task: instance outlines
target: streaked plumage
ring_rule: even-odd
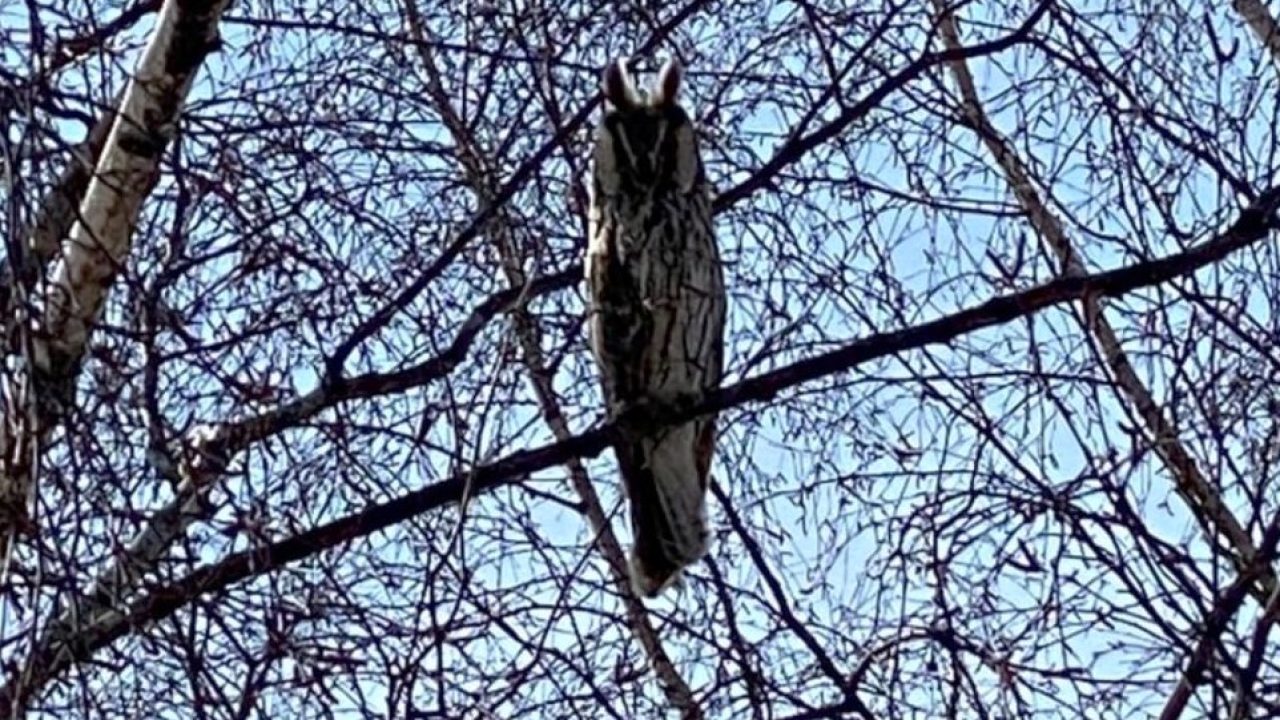
[[[606,113],[598,131],[594,158],[586,272],[590,301],[589,333],[611,418],[635,401],[648,397],[660,402],[717,387],[722,377],[725,297],[721,262],[712,231],[710,193],[691,120],[676,100],[682,70],[674,59],[663,67],[653,91],[643,95],[632,86],[621,59],[605,70]],[[705,417],[674,427],[622,427],[613,446],[630,504],[635,543],[632,554],[632,581],[639,592],[651,597],[678,579],[682,568],[701,558],[707,548],[705,498],[715,440],[715,417]]]

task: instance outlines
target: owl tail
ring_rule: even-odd
[[[629,496],[633,530],[635,538],[631,561],[632,582],[636,592],[651,598],[679,581],[682,569],[700,559],[706,552],[708,535],[704,509],[707,472],[710,460],[710,422],[704,420],[665,430],[658,436],[623,441],[616,447],[623,478]]]

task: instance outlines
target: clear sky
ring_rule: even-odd
[[[943,614],[966,638],[1008,651],[1023,681],[1046,693],[1022,695],[1002,690],[995,669],[971,666],[984,698],[1050,715],[1058,703],[1083,709],[1103,693],[1039,676],[1030,668],[1080,668],[1116,686],[1170,669],[1148,661],[1154,631],[1103,614],[1103,607],[1130,602],[1118,580],[1082,553],[1082,541],[1047,513],[1011,514],[1042,490],[1065,492],[1080,510],[1115,511],[1098,478],[1124,486],[1153,534],[1202,558],[1205,546],[1154,455],[1131,459],[1124,428],[1134,423],[1102,378],[1072,310],[1059,309],[952,343],[870,364],[846,375],[787,393],[767,412],[727,412],[715,474],[764,548],[793,610],[847,670],[877,644],[936,626]],[[796,170],[829,179],[799,194],[753,197],[718,220],[731,285],[729,379],[762,372],[869,333],[919,322],[1049,278],[1054,270],[988,154],[941,100],[951,81],[935,71],[847,130],[857,146],[816,152]],[[370,447],[345,448],[320,431],[298,431],[270,452],[254,453],[225,488],[242,506],[259,499],[274,510],[277,537],[459,471],[420,446],[454,447],[451,423],[472,413],[490,422],[465,440],[478,460],[552,439],[530,403],[492,414],[477,409],[528,381],[504,362],[505,322],[486,331],[457,388],[438,386],[396,400],[341,409],[348,421],[382,424],[403,436],[362,435]],[[465,638],[419,660],[465,690],[470,662],[517,668],[549,651],[592,656],[591,667],[610,669],[641,663],[622,626],[614,603],[591,598],[604,573],[583,518],[561,505],[508,489],[470,505],[461,541],[476,593],[491,594],[523,634]],[[1120,131],[1111,119],[1083,103],[1079,83],[1053,84],[1041,74],[1042,56],[1019,49],[969,63],[992,120],[1041,177],[1052,178],[1052,200],[1093,271],[1175,251],[1189,242],[1166,233],[1145,189],[1124,191],[1124,178],[1109,168]],[[419,578],[393,578],[381,570],[433,559],[458,518],[451,509],[356,543],[350,563],[327,557],[301,563],[299,572],[252,582],[287,597],[317,597],[336,571],[353,583],[348,601],[386,613],[367,623],[339,614],[298,632],[346,636],[363,658],[408,651],[399,636],[376,649],[378,622],[395,617],[428,632],[441,618],[407,613],[433,590]],[[255,58],[265,37],[278,69],[329,60],[342,42],[322,32],[258,28],[234,19],[224,24],[225,51],[214,55],[191,96],[193,116],[250,113],[249,102],[224,103],[218,90],[232,80],[257,98],[310,97],[314,104],[277,110],[316,123],[332,112],[349,132],[365,99],[358,83],[287,94]],[[781,103],[753,100],[767,81],[720,88],[722,68],[749,54],[750,39],[719,57],[689,57],[687,101],[704,126],[710,172],[721,189],[741,181],[784,143],[797,117]],[[474,202],[460,190],[446,197],[376,186],[357,198],[394,220],[375,244],[369,219],[314,205],[272,228],[281,238],[314,229],[314,242],[336,257],[353,256],[368,243],[368,276],[396,276],[395,252],[417,247],[424,261],[440,248],[450,229],[414,221],[417,205]],[[773,675],[812,673],[810,658],[794,634],[780,631],[777,608],[718,503],[711,503],[718,536],[712,560],[734,587],[736,625]],[[702,565],[692,573],[691,588],[651,602],[685,679],[699,691],[720,680],[725,618]],[[1215,91],[1253,98],[1253,117],[1220,152],[1267,146],[1276,112],[1275,84],[1252,37],[1227,15],[1212,21],[1223,47],[1239,42],[1238,58],[1174,111],[1193,115]],[[1142,343],[1151,322],[1176,335],[1192,326],[1194,310],[1172,291],[1137,292],[1112,316],[1155,398],[1194,390],[1179,362]],[[1233,214],[1237,199],[1187,156],[1155,143],[1140,150],[1143,165],[1168,165],[1169,216],[1200,240]],[[264,378],[304,393],[317,383],[314,348],[332,347],[331,337],[302,323],[218,359],[227,375]],[[387,369],[431,355],[475,299],[430,296],[414,305],[351,366]],[[189,329],[206,340],[230,335],[272,308],[267,293],[252,303],[212,283],[245,257],[234,254],[203,269],[195,285],[213,298]],[[579,388],[593,370],[583,349],[557,366],[574,430],[590,428],[600,414]],[[1097,15],[1115,43],[1103,56],[1170,40],[1167,22]],[[344,684],[333,710],[399,703],[385,676],[373,671]],[[241,242],[230,221],[206,217],[190,231],[205,250]],[[175,419],[216,417],[238,403],[215,391],[174,409]],[[713,47],[732,20],[699,19],[680,36],[681,48]],[[615,473],[608,453],[587,463],[608,508],[619,509]],[[980,23],[1004,15],[1004,3],[967,4],[965,40],[992,35]],[[575,61],[594,68],[638,41],[621,30]],[[915,678],[899,686],[905,705],[936,706],[943,686]],[[812,59],[800,52],[775,58],[774,78],[814,78]],[[1240,302],[1256,324],[1274,325],[1266,289],[1243,288]],[[448,141],[442,129],[413,115],[398,136],[424,144]],[[222,144],[245,157],[271,157],[270,142],[245,131]],[[421,603],[444,615],[477,613],[466,593],[449,588],[446,600]],[[1131,537],[1086,527],[1116,558],[1140,554]],[[205,528],[193,553],[210,562],[233,544]],[[301,139],[318,157],[340,158],[337,133]],[[335,282],[318,271],[279,279],[280,292]],[[18,5],[0,2],[0,29],[19,33],[25,19]],[[1165,103],[1159,73],[1135,60],[1134,77]],[[570,499],[558,471],[539,474],[529,486]],[[373,158],[353,157],[346,169],[375,179],[391,173]],[[1116,718],[1163,697],[1136,694],[1109,703]],[[309,505],[311,487],[339,478],[338,501]],[[934,650],[904,656],[909,676],[928,676]],[[1196,364],[1212,365],[1216,346],[1208,341],[1184,343]],[[457,285],[494,283],[496,266],[462,272]],[[1272,151],[1238,161],[1263,178],[1275,165]],[[158,507],[155,485],[143,482],[131,498],[137,508]],[[874,74],[848,79],[850,98],[861,97],[882,79]],[[898,44],[923,49],[922,25],[899,27]],[[1004,285],[996,263],[1021,254],[1027,263]],[[835,700],[830,687],[814,680],[801,694],[811,702]],[[206,160],[217,143],[194,131],[191,153]],[[761,25],[785,23],[798,9],[779,3]],[[557,310],[582,311],[577,290],[553,301]],[[1056,569],[1056,575],[1017,568],[1029,555]],[[376,303],[369,294],[344,310],[353,317],[368,313]],[[0,64],[21,68],[24,59],[0,42]],[[1229,263],[1232,269],[1273,261],[1268,251]],[[289,199],[305,189],[284,183],[261,192]],[[447,409],[450,393],[477,399],[473,408]],[[364,477],[342,464],[348,450],[367,464]],[[1209,289],[1233,276],[1209,270],[1199,276]],[[546,693],[559,678],[539,676],[529,693]],[[550,568],[577,578],[567,586],[547,581]],[[909,57],[888,52],[875,61],[899,68]],[[422,173],[453,169],[424,154]],[[405,60],[405,87],[420,89],[411,60]],[[282,338],[307,350],[263,351]],[[312,23],[330,22],[323,13],[295,12]],[[920,206],[922,197],[951,205],[943,211]],[[565,612],[568,601],[606,612]],[[555,549],[530,549],[529,537],[543,539]],[[430,317],[441,332],[423,333],[421,319]],[[300,467],[292,451],[321,458]],[[560,333],[548,333],[547,351],[557,351]],[[613,526],[629,542],[620,509]],[[782,212],[787,223],[747,211]],[[643,693],[659,697],[651,676]],[[832,104],[813,125],[840,111]],[[1084,413],[1098,422],[1066,422]],[[368,132],[387,131],[371,117]]]

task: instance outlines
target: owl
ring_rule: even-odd
[[[603,90],[607,105],[595,141],[585,265],[589,299],[588,333],[610,419],[617,419],[640,400],[662,403],[698,396],[718,386],[722,376],[726,302],[721,261],[712,228],[711,191],[699,153],[695,126],[677,99],[682,79],[682,67],[674,58],[663,66],[650,93],[634,87],[622,59],[610,64],[604,72]],[[632,584],[641,595],[652,597],[679,580],[683,568],[704,556],[708,539],[705,499],[716,438],[715,416],[705,416],[673,427],[644,421],[620,422],[612,445],[629,503],[634,542],[631,557]]]

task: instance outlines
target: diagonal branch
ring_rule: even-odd
[[[1133,367],[1104,311],[1100,296],[1089,294],[1082,297],[1085,331],[1093,338],[1116,385],[1145,426],[1151,443],[1175,482],[1176,489],[1210,540],[1216,537],[1230,549],[1228,554],[1238,573],[1253,566],[1257,553],[1252,538],[1222,499],[1217,489],[1201,472],[1194,458],[1179,439],[1178,429],[1154,398]],[[990,121],[985,112],[965,60],[957,58],[947,64],[959,91],[964,117],[1002,169],[1007,182],[1038,235],[1059,261],[1061,274],[1067,278],[1085,275],[1085,268],[1059,220],[1040,197],[1025,164]],[[930,0],[938,16],[938,25],[944,48],[957,53],[961,48],[955,16],[944,0]],[[1268,568],[1252,592],[1264,604],[1277,586],[1275,572]]]
[[[518,482],[532,473],[566,463],[575,458],[597,455],[607,447],[614,425],[606,425],[567,439],[513,454],[384,503],[380,503],[270,545],[234,554],[214,565],[197,570],[179,581],[156,588],[123,609],[110,608],[93,616],[93,621],[46,636],[27,664],[37,669],[10,680],[0,691],[0,716],[26,705],[37,691],[72,664],[81,661],[134,629],[167,618],[200,595],[221,592],[235,584],[387,528],[425,512],[457,502],[461,498]],[[634,408],[618,422],[635,421],[633,415],[650,414],[665,422],[676,423],[750,403],[767,401],[789,388],[846,371],[876,359],[953,340],[963,335],[1025,317],[1052,306],[1078,301],[1089,295],[1114,296],[1161,284],[1215,263],[1232,252],[1256,243],[1280,226],[1280,186],[1263,192],[1228,228],[1209,241],[1171,256],[1089,275],[1060,278],[1026,290],[1002,296],[916,326],[875,334],[822,354],[722,388],[693,403],[674,408]]]
[[[1271,572],[1271,563],[1277,558],[1277,547],[1280,542],[1280,514],[1276,514],[1263,534],[1259,553],[1252,564],[1240,572],[1235,580],[1219,596],[1204,620],[1200,638],[1190,655],[1185,669],[1159,716],[1159,720],[1178,720],[1195,692],[1195,688],[1203,684],[1203,676],[1213,664],[1215,646],[1219,644],[1223,635],[1231,627],[1233,618],[1262,578]],[[1259,620],[1259,628],[1264,632],[1270,623],[1268,616],[1264,615]],[[1274,603],[1264,603],[1264,607],[1269,607]]]
[[[122,88],[107,108],[103,109],[82,143],[70,150],[70,157],[61,174],[41,199],[37,207],[35,221],[23,235],[29,247],[16,251],[10,247],[10,263],[15,257],[21,259],[20,267],[10,269],[0,290],[0,308],[8,308],[8,298],[13,295],[12,283],[15,275],[23,280],[28,288],[34,280],[34,269],[52,261],[59,251],[61,240],[68,235],[78,215],[78,210],[115,123],[117,109],[121,106],[127,88]],[[59,40],[39,75],[26,81],[26,87],[33,88],[46,82],[57,72],[81,56],[101,49],[111,38],[133,26],[143,17],[160,9],[161,0],[138,0],[113,20],[73,38]]]
[[[42,198],[36,210],[36,218],[26,235],[33,258],[21,253],[25,266],[16,270],[20,277],[30,277],[31,267],[38,264],[42,266],[52,260],[58,252],[61,240],[67,236],[77,218],[78,210],[115,123],[117,108],[121,107],[127,88],[123,88],[116,96],[109,107],[104,109],[90,129],[84,141],[72,149],[66,167]],[[138,0],[114,19],[83,34],[69,39],[59,39],[41,74],[26,81],[28,87],[39,86],[67,65],[84,55],[101,49],[110,39],[133,26],[143,17],[160,9],[161,0]],[[7,286],[0,289],[0,297],[7,297],[13,293]]]
[[[1019,27],[1009,34],[992,41],[960,49],[948,49],[939,53],[927,52],[891,76],[864,97],[847,107],[833,120],[810,134],[795,138],[783,146],[772,159],[745,181],[717,196],[714,201],[714,208],[717,212],[728,208],[762,188],[769,186],[777,175],[815,148],[835,138],[856,121],[866,116],[887,98],[934,67],[953,60],[996,54],[1026,41],[1032,31],[1052,5],[1052,1],[1046,0],[1039,4]]]

